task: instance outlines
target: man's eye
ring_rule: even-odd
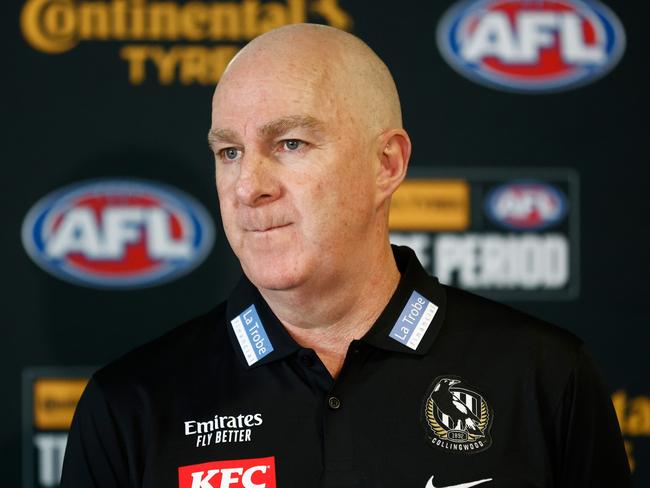
[[[221,159],[230,160],[234,160],[238,158],[240,154],[240,150],[235,148],[229,147],[231,148],[225,148],[219,151],[219,155]]]
[[[302,141],[293,139],[289,139],[282,142],[283,148],[289,151],[294,151],[302,147],[305,143]]]

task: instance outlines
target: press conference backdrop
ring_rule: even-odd
[[[401,94],[405,125],[415,143],[409,178],[394,197],[391,221],[392,241],[412,246],[428,269],[445,282],[500,300],[573,331],[584,339],[601,366],[616,408],[637,487],[650,486],[650,393],[647,352],[648,333],[648,113],[647,24],[650,19],[648,2],[599,3],[574,0],[506,0],[417,2],[310,0],[155,1],[151,0],[19,0],[3,3],[4,93],[2,160],[5,225],[3,235],[3,319],[0,366],[3,389],[1,464],[6,486],[57,487],[67,430],[77,400],[92,370],[222,301],[241,273],[222,231],[214,185],[213,159],[206,145],[212,91],[229,59],[252,37],[282,24],[311,21],[352,31],[376,50],[392,70]]]

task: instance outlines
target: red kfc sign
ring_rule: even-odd
[[[208,462],[194,465],[179,467],[179,488],[276,488],[275,467],[274,457],[235,460]]]

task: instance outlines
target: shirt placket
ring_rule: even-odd
[[[355,399],[354,379],[362,363],[361,356],[365,353],[358,341],[353,341],[349,348],[343,367],[340,374],[324,397],[323,420],[323,454],[324,468],[321,488],[363,488],[369,486],[367,477],[359,463],[359,454],[356,450],[353,433],[354,429],[353,408],[351,408]]]

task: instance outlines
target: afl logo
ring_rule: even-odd
[[[625,34],[621,23],[613,12],[599,2],[574,0],[475,0],[460,3],[452,7],[443,17],[438,25],[437,36],[438,46],[443,56],[451,66],[461,74],[478,83],[508,91],[535,93],[559,91],[587,84],[605,75],[618,63],[625,49]]]
[[[128,288],[152,286],[169,281],[187,273],[203,261],[211,249],[214,239],[214,229],[212,221],[205,209],[195,200],[186,194],[162,184],[137,180],[96,180],[63,188],[48,195],[36,203],[26,215],[22,228],[22,240],[27,253],[41,268],[63,280],[86,286],[104,288]]]
[[[546,228],[558,223],[565,217],[568,210],[566,197],[558,190],[547,184],[539,182],[518,182],[499,186],[488,194],[486,201],[486,213],[493,222],[500,226],[515,230],[538,230]]]

